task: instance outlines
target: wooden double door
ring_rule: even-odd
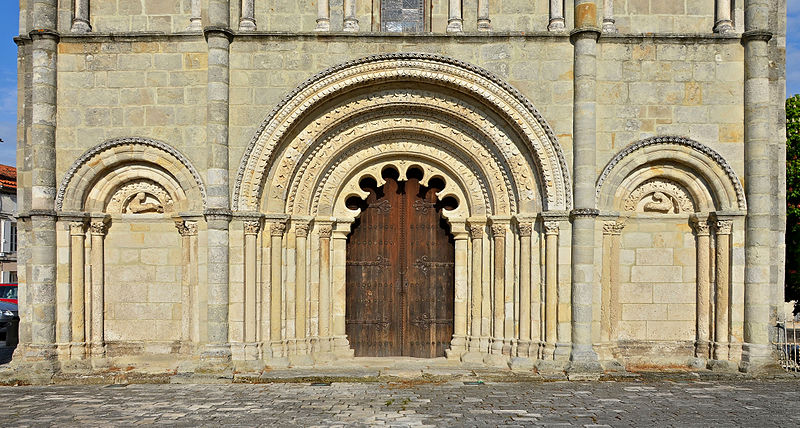
[[[346,298],[346,333],[356,356],[407,356],[428,358],[444,356],[453,335],[454,279],[454,244],[441,215],[442,204],[438,202],[435,193],[440,189],[422,186],[417,177],[401,182],[388,177],[383,187],[366,189],[371,193],[359,206],[362,210],[347,243]]]

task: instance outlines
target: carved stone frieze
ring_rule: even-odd
[[[625,200],[624,207],[625,211],[635,211],[649,213],[674,214],[689,213],[695,212],[695,205],[691,197],[685,189],[669,180],[658,178],[647,180],[633,190]]]
[[[243,210],[256,205],[260,196],[263,174],[272,169],[275,160],[285,156],[283,150],[276,150],[277,146],[283,142],[285,134],[304,113],[316,106],[316,100],[328,99],[333,93],[346,91],[352,87],[378,83],[382,81],[421,80],[458,88],[469,93],[479,94],[509,123],[515,124],[516,130],[525,142],[525,151],[530,153],[544,184],[547,207],[564,209],[571,206],[569,178],[565,160],[552,131],[526,98],[490,73],[477,67],[442,56],[427,54],[392,54],[369,57],[336,66],[317,74],[290,93],[263,123],[247,149],[238,173],[234,191],[234,205]]]
[[[106,212],[110,213],[131,214],[158,213],[171,212],[173,209],[173,201],[168,192],[163,187],[156,183],[148,180],[138,180],[126,184],[120,187],[114,194],[106,207]]]

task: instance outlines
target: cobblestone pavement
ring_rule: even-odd
[[[3,403],[3,423],[12,426],[123,426],[139,424],[158,424],[176,426],[234,425],[242,426],[497,426],[561,425],[566,426],[742,426],[755,427],[778,426],[800,426],[797,408],[800,403],[800,381],[701,382],[531,382],[466,385],[462,382],[436,383],[335,383],[330,386],[312,386],[308,384],[216,385],[148,385],[0,387],[0,399]]]

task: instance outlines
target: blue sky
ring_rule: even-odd
[[[16,133],[16,62],[17,50],[12,38],[18,34],[18,0],[0,0],[0,55],[0,137],[4,142],[0,143],[0,164],[16,165],[16,155],[15,151]],[[800,93],[800,0],[788,0],[788,26],[789,32],[787,40],[787,96]]]

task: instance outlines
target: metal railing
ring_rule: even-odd
[[[786,370],[790,372],[800,372],[800,314],[794,316],[790,308],[783,321],[778,321],[778,333],[777,342],[774,343],[778,349],[779,359],[780,365]]]

